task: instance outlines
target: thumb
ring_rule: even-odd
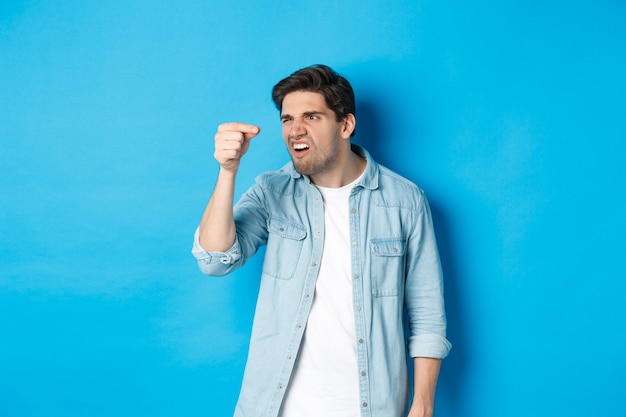
[[[246,141],[248,141],[255,137],[259,134],[261,130],[259,126],[249,125],[246,129],[242,129],[242,132]]]

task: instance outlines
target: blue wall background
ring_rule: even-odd
[[[248,188],[257,172],[281,166],[287,159],[269,92],[274,83],[294,70],[313,63],[327,63],[352,80],[358,96],[358,142],[366,145],[378,160],[423,186],[432,204],[444,266],[452,353],[443,365],[436,406],[439,417],[589,416],[626,416],[623,383],[626,367],[624,250],[626,166],[626,4],[620,1],[350,1],[150,1],[4,0],[0,8],[0,416],[230,416],[242,375],[258,282],[260,257],[230,278],[202,277],[190,254],[191,237],[216,178],[212,139],[217,124],[237,119],[263,126],[239,175],[238,193]]]

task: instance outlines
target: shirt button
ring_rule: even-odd
[[[361,337],[358,341],[358,342],[362,344],[364,341]]]
[[[361,374],[361,376],[364,376],[362,377],[366,376],[366,372],[364,371],[362,371]]]
[[[367,402],[363,402],[362,405],[363,407],[367,407],[368,403],[367,405]]]
[[[355,274],[354,277],[355,280],[359,279],[359,275],[357,274]]]
[[[356,311],[361,311],[361,307],[359,306],[357,306],[356,309]]]
[[[311,296],[307,293],[306,295],[305,293],[305,297],[308,298]]]
[[[351,213],[356,213],[356,209],[354,208],[352,208],[351,211]]]
[[[317,263],[316,265],[316,262],[312,262],[312,267],[316,267]]]
[[[357,244],[357,241],[353,241],[352,244],[354,246],[358,245]]]
[[[320,235],[321,232],[318,230],[314,233],[316,233],[316,235]]]

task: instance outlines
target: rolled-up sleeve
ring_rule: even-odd
[[[430,209],[425,196],[422,193],[421,209],[418,214],[410,245],[405,288],[405,303],[407,310],[409,322],[410,335],[408,339],[408,352],[411,357],[422,357],[443,358],[447,356],[452,347],[446,336],[446,319],[444,301],[442,271],[432,221]]]
[[[199,228],[195,230],[192,252],[198,262],[199,268],[204,274],[214,276],[223,276],[243,266],[251,256],[255,254],[260,247],[266,244],[268,232],[267,227],[268,211],[265,206],[265,197],[263,189],[263,182],[267,175],[261,175],[257,177],[257,182],[244,193],[233,209],[233,217],[236,231],[235,242],[226,252],[207,252],[199,244]]]
[[[444,358],[448,355],[452,347],[451,343],[444,337],[434,334],[426,334],[422,335],[414,336],[409,337],[408,344],[409,356],[413,357]]]
[[[239,242],[237,238],[232,246],[227,251],[223,252],[212,251],[208,252],[202,248],[199,242],[199,230],[195,229],[192,253],[197,260],[199,268],[204,274],[214,276],[221,276],[227,274],[236,267],[237,262],[241,257],[241,252]]]

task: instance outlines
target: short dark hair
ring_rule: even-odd
[[[273,87],[272,94],[272,98],[279,111],[282,111],[283,100],[287,94],[297,91],[304,91],[320,93],[325,98],[326,104],[335,114],[337,122],[343,120],[348,114],[352,114],[356,116],[356,111],[354,91],[348,80],[326,65],[314,65],[299,70],[280,81]]]

